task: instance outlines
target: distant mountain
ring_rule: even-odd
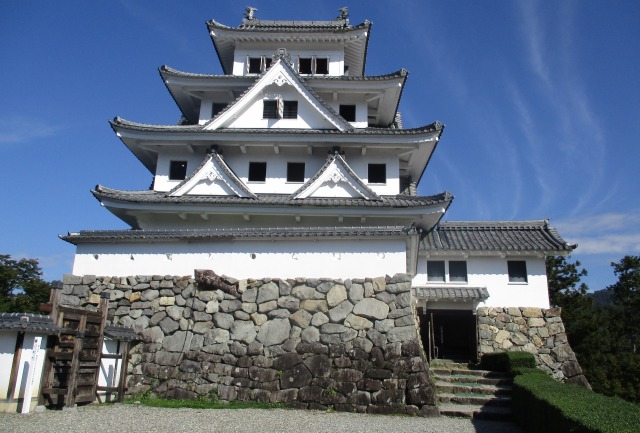
[[[602,307],[613,306],[613,299],[612,301],[613,294],[613,290],[609,289],[604,289],[596,291],[586,294],[594,299],[594,304],[597,306]]]

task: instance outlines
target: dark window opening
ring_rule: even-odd
[[[263,72],[262,71],[262,60],[261,56],[256,58],[249,58],[248,72],[251,74],[255,74]]]
[[[449,281],[454,282],[467,282],[467,265],[466,261],[449,261]]]
[[[228,105],[225,103],[213,103],[212,110],[212,118],[214,117],[224,109]]]
[[[184,180],[186,177],[187,161],[170,161],[169,180]]]
[[[298,102],[296,101],[284,101],[283,106],[283,119],[295,119],[297,118],[298,108]]]
[[[326,58],[316,58],[316,68],[315,73],[318,74],[327,74],[329,73],[328,68],[328,59]]]
[[[263,118],[266,119],[277,119],[278,117],[278,112],[277,101],[273,100],[266,100],[264,101],[263,102]]]
[[[445,282],[445,268],[444,261],[427,261],[427,281],[436,281]]]
[[[248,181],[255,182],[264,182],[266,179],[266,169],[267,165],[266,162],[249,162],[249,170]]]
[[[368,164],[368,183],[373,183],[382,184],[386,183],[386,164]]]
[[[287,165],[287,182],[304,182],[305,167],[305,163],[293,162],[289,162]]]
[[[265,64],[264,70],[268,69],[271,66],[272,62],[272,58],[265,57],[264,60],[264,66]]]
[[[301,74],[312,74],[312,59],[310,58],[299,58],[298,71]]]
[[[354,105],[340,105],[339,109],[339,113],[346,121],[353,122],[356,120],[356,106]]]
[[[527,276],[526,261],[507,261],[508,267],[509,282],[514,283],[527,283]]]

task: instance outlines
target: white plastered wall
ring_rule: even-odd
[[[211,269],[218,273],[238,278],[265,277],[294,278],[298,277],[317,278],[364,278],[374,275],[402,273],[406,272],[406,245],[404,240],[348,240],[328,241],[275,241],[269,240],[257,241],[186,242],[164,243],[78,244],[72,274],[80,275],[119,276],[142,275],[193,275],[194,269]]]
[[[462,287],[486,287],[490,296],[485,302],[479,303],[477,307],[487,306],[492,307],[528,307],[549,308],[548,286],[544,258],[532,256],[516,256],[503,258],[496,256],[472,256],[465,258],[458,256],[434,256],[428,259],[421,254],[418,263],[418,271],[413,280],[413,286]],[[509,283],[507,264],[508,260],[521,260],[526,261],[528,283]],[[467,264],[468,283],[448,282],[448,264],[449,260],[465,260]],[[431,282],[427,280],[427,260],[440,260],[445,261],[446,282]]]
[[[21,402],[27,387],[27,378],[32,361],[34,337],[41,335],[42,339],[35,367],[34,374],[31,386],[32,395],[30,411],[36,406],[39,394],[41,376],[46,350],[47,337],[40,334],[30,333],[25,333],[24,340],[19,366],[16,385],[12,403],[6,403],[17,336],[17,331],[4,331],[0,333],[0,412],[16,412],[18,409],[18,403]]]

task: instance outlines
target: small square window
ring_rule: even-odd
[[[527,283],[527,276],[526,261],[507,261],[508,267],[509,282],[514,283]]]
[[[266,169],[267,165],[266,162],[249,162],[249,170],[248,181],[253,182],[265,182],[266,178]]]
[[[169,180],[184,180],[186,176],[187,165],[187,161],[170,161]]]
[[[427,281],[436,281],[445,282],[445,270],[444,261],[427,261]]]
[[[298,101],[284,101],[283,104],[283,119],[297,119],[298,107]]]
[[[301,74],[312,74],[312,58],[299,58],[298,68],[298,72]]]
[[[277,101],[273,100],[264,100],[263,103],[263,118],[266,119],[278,119],[278,112]]]
[[[289,162],[287,165],[287,182],[304,182],[305,167],[305,163],[293,162]]]
[[[351,122],[355,122],[356,120],[356,106],[354,105],[340,105],[339,110],[339,114],[347,121]]]
[[[467,265],[466,261],[449,261],[449,282],[467,282]]]
[[[386,164],[368,164],[368,184],[386,184]]]
[[[261,57],[257,57],[255,58],[249,58],[248,67],[248,72],[251,74],[258,74],[262,72],[262,59]]]
[[[328,68],[328,59],[326,58],[316,58],[316,68],[315,73],[318,74],[323,74],[325,75],[329,73]]]

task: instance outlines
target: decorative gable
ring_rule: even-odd
[[[311,178],[291,196],[295,199],[314,198],[360,198],[368,200],[382,200],[382,198],[372,190],[356,175],[343,158],[338,149],[334,149],[334,151],[328,158],[326,162],[314,177]]]
[[[262,122],[262,127],[267,128],[276,127],[318,129],[337,129],[341,131],[351,131],[355,128],[340,116],[308,86],[292,67],[284,54],[280,54],[269,69],[231,105],[203,127],[206,131],[227,128],[254,128]],[[296,116],[300,121],[277,122],[277,120],[286,119],[285,113],[287,109],[286,105],[288,101],[297,103]],[[267,119],[265,115],[270,107],[264,105],[265,100],[268,104],[273,103],[275,112],[273,119]]]
[[[168,196],[175,197],[192,195],[215,196],[234,196],[246,198],[257,198],[238,177],[231,170],[216,150],[212,149],[207,155],[198,169],[189,177],[185,179],[177,186],[167,193]]]

